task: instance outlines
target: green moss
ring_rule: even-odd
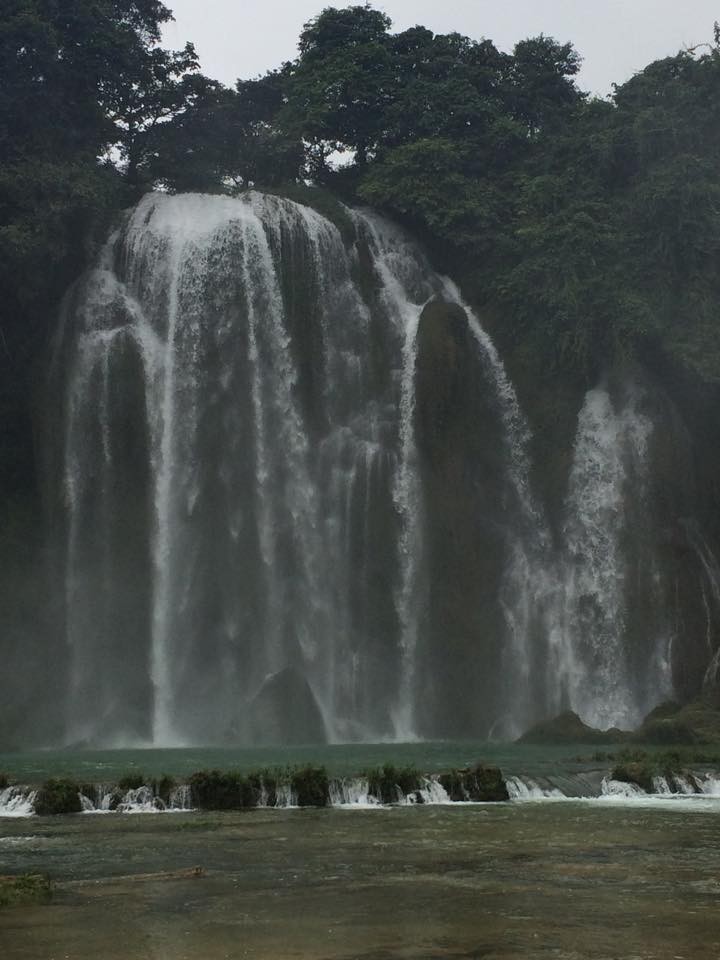
[[[642,730],[638,733],[637,738],[645,742],[660,744],[691,744],[702,742],[703,738],[696,733],[689,725],[675,719],[663,719],[644,723]]]
[[[37,815],[50,815],[76,813],[81,812],[80,789],[78,783],[72,780],[59,778],[61,779],[50,779],[43,784],[36,797],[34,807]]]
[[[630,734],[615,728],[603,731],[586,725],[577,714],[571,711],[567,711],[554,718],[537,724],[528,730],[519,738],[518,742],[536,744],[593,743],[619,743],[629,739]]]
[[[501,771],[498,767],[490,766],[478,766],[471,772],[470,785],[471,799],[476,799],[485,802],[501,802],[509,800],[506,784]],[[473,781],[475,792],[473,796]]]
[[[329,781],[327,771],[324,767],[308,767],[297,769],[292,772],[290,781],[292,789],[297,799],[297,804],[302,807],[307,806],[323,807],[329,805]]]
[[[401,796],[406,796],[419,790],[422,785],[422,775],[413,767],[398,768],[387,763],[384,767],[367,770],[362,776],[367,777],[369,794],[375,797],[382,803],[387,805],[397,803],[400,798],[398,790]]]
[[[136,790],[142,787],[148,782],[142,773],[131,772],[124,775],[119,780],[117,785],[119,790],[125,793],[130,790]]]
[[[453,770],[440,775],[439,782],[453,802],[463,802],[468,799],[465,784],[465,775],[467,771]]]
[[[0,877],[0,907],[33,903],[49,903],[52,896],[52,888],[50,880],[46,875],[36,874],[28,874],[15,877]]]
[[[256,806],[258,798],[250,780],[237,771],[223,772],[216,770],[195,772],[190,778],[189,783],[193,804],[201,809],[218,810],[240,809]]]
[[[677,715],[682,709],[682,705],[674,701],[664,701],[648,713],[644,720],[644,723],[668,719]]]
[[[647,792],[654,792],[653,777],[664,777],[672,790],[680,793],[676,779],[679,775],[699,793],[699,788],[694,776],[688,769],[689,765],[717,766],[720,762],[720,755],[698,750],[681,750],[652,752],[643,750],[625,750],[619,752],[614,759],[618,761],[611,771],[610,775],[611,779],[635,784]]]
[[[170,796],[176,785],[175,779],[168,775],[163,775],[158,779],[153,781],[152,786],[154,795],[158,797],[168,806],[170,802]]]
[[[652,793],[654,789],[653,778],[655,768],[651,762],[635,762],[615,766],[612,770],[610,776],[612,780],[632,784],[639,787],[647,793]]]
[[[671,744],[699,744],[720,743],[720,711],[702,699],[698,699],[681,707],[673,703],[664,703],[649,713],[634,736],[637,741],[644,743]]]
[[[510,799],[502,772],[498,767],[478,765],[471,768],[450,771],[440,776],[439,781],[452,801],[457,802],[467,801],[482,802],[504,802]]]

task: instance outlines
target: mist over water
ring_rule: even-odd
[[[64,741],[105,745],[405,740],[452,733],[458,701],[474,701],[469,736],[513,736],[542,716],[570,706],[591,723],[629,725],[671,692],[672,623],[653,625],[631,643],[628,607],[633,591],[666,597],[667,578],[650,536],[653,421],[631,387],[618,399],[603,385],[588,393],[579,416],[561,531],[553,531],[531,484],[530,430],[497,349],[452,282],[434,272],[420,249],[398,228],[368,211],[347,211],[339,225],[290,200],[254,193],[241,198],[147,195],[110,240],[98,264],[67,298],[53,369],[53,397],[59,409],[60,516],[57,582],[62,592],[67,663]],[[465,590],[459,601],[473,625],[448,647],[432,586],[433,573],[454,548],[439,520],[446,506],[428,494],[432,455],[418,440],[418,367],[425,307],[439,301],[461,305],[469,338],[464,351],[487,398],[472,428],[476,445],[494,445],[495,471],[464,464],[461,481],[500,509],[468,508],[467,527],[477,531],[477,552],[492,551],[490,601]],[[717,562],[705,546],[706,602],[715,602]],[[486,674],[488,694],[478,695],[471,678]],[[630,573],[639,563],[647,573],[639,588]]]

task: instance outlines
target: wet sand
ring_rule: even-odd
[[[398,958],[448,958],[592,960],[716,960],[720,957],[720,812],[570,802],[361,810],[255,810],[242,813],[84,816],[8,821],[0,824],[0,873],[48,871],[56,885],[52,904],[0,910],[0,956],[5,960],[231,960],[235,958],[346,960],[394,960]],[[201,866],[204,876],[174,875]]]

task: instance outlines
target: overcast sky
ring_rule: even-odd
[[[510,50],[516,41],[542,32],[560,41],[571,41],[584,59],[579,86],[601,96],[608,94],[614,81],[620,83],[653,60],[712,39],[714,20],[720,18],[720,0],[439,0],[383,0],[372,5],[391,16],[396,31],[421,23],[436,32],[458,31],[475,39],[487,37],[503,50]],[[327,6],[351,6],[351,0],[219,0],[165,0],[177,19],[165,32],[165,43],[175,48],[190,39],[196,45],[204,73],[230,85],[239,77],[246,79],[259,75],[296,55],[296,42],[303,24]]]

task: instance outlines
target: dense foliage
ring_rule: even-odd
[[[232,90],[202,75],[193,46],[170,52],[160,45],[160,31],[172,13],[157,0],[4,0],[0,31],[0,483],[6,491],[21,490],[33,476],[31,412],[38,368],[62,291],[83,266],[94,235],[101,235],[109,218],[147,188],[236,192],[253,185],[290,191],[321,184],[351,202],[368,202],[407,222],[455,273],[517,361],[545,377],[560,369],[582,381],[615,357],[644,348],[658,351],[704,382],[720,381],[720,357],[715,332],[720,286],[720,33],[707,45],[652,64],[601,102],[584,95],[575,84],[580,59],[571,45],[542,36],[521,41],[510,54],[499,51],[490,40],[438,34],[420,26],[394,34],[388,17],[366,5],[326,9],[303,28],[296,60]]]

